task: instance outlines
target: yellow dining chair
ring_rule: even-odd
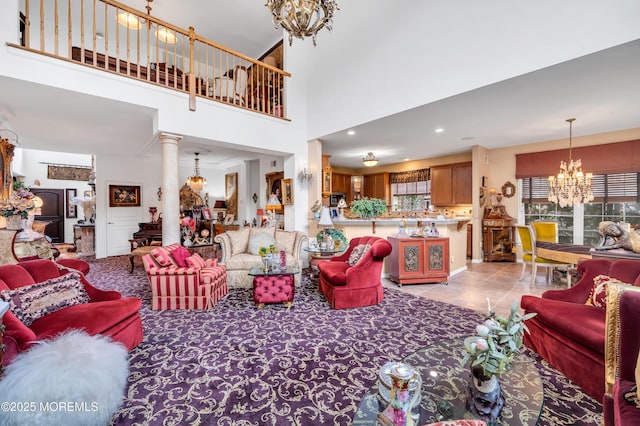
[[[547,274],[546,279],[548,283],[553,269],[559,266],[568,266],[571,264],[555,261],[537,256],[535,231],[531,225],[516,225],[516,226],[521,243],[523,253],[522,257],[523,267],[520,280],[524,279],[526,267],[527,264],[531,265],[531,283],[534,283],[536,279],[537,269],[538,266],[547,267]]]
[[[558,223],[554,221],[534,221],[530,223],[532,224],[535,232],[536,241],[554,243],[558,243]]]

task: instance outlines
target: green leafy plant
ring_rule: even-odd
[[[489,315],[485,322],[476,327],[477,335],[465,338],[464,347],[467,352],[461,362],[464,367],[470,360],[472,370],[477,379],[487,380],[493,375],[499,375],[510,369],[515,356],[520,353],[524,333],[529,331],[524,322],[537,314],[535,313],[521,315],[518,310],[518,303],[514,301],[508,318],[496,316],[494,311],[489,310]]]
[[[351,213],[359,216],[363,218],[371,218],[379,216],[386,212],[387,210],[386,202],[382,199],[365,197],[358,200],[354,200],[350,203],[350,207]]]

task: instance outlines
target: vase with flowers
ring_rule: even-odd
[[[35,206],[34,195],[28,188],[18,182],[14,184],[14,190],[9,198],[4,200],[0,200],[0,215],[6,218],[7,225],[7,229],[14,230],[24,229],[30,215],[34,213]]]
[[[277,247],[273,243],[268,246],[264,246],[259,248],[259,253],[263,262],[264,270],[268,271],[274,268],[276,260],[275,254],[278,253]]]
[[[485,321],[476,327],[476,335],[465,338],[464,343],[465,355],[461,362],[463,366],[469,363],[471,372],[467,402],[467,407],[478,419],[493,423],[498,417],[504,405],[504,397],[501,392],[499,378],[501,374],[511,369],[514,359],[520,352],[524,334],[528,329],[524,322],[537,314],[531,313],[522,316],[519,312],[517,301],[513,304],[508,318],[497,316],[491,308],[488,298],[488,315]]]
[[[196,221],[189,216],[184,216],[181,221],[182,233],[183,240],[182,245],[185,247],[189,247],[193,246],[192,237],[196,230]]]

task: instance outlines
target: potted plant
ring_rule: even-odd
[[[513,303],[509,317],[496,316],[489,304],[489,314],[484,323],[477,326],[475,336],[467,337],[464,342],[465,355],[461,362],[463,366],[470,362],[471,374],[470,393],[467,400],[467,406],[478,418],[490,422],[496,420],[504,404],[504,399],[500,389],[499,376],[510,369],[516,355],[520,353],[524,333],[529,331],[524,322],[537,314],[535,313],[521,315],[518,310],[518,302]]]
[[[359,216],[364,219],[371,218],[379,216],[387,211],[386,203],[383,199],[365,197],[358,200],[354,200],[350,203],[350,207],[351,213],[355,214]]]

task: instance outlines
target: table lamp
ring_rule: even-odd
[[[348,207],[348,206],[344,198],[341,198],[338,203],[337,206],[339,209],[339,220],[345,220],[344,211],[344,209]]]
[[[281,206],[280,200],[278,198],[273,192],[269,198],[265,207],[268,212],[269,210],[269,221],[268,219],[269,225],[267,226],[277,226],[276,209],[279,209]]]
[[[333,225],[330,215],[330,211],[328,207],[324,206],[323,208],[322,206],[321,212],[320,219],[318,223],[318,226],[328,227],[332,227]]]

